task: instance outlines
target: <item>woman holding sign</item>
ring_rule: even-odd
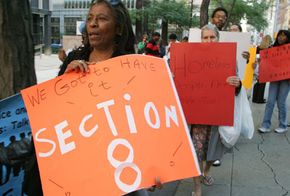
[[[279,113],[278,117],[279,119],[279,127],[275,129],[275,132],[279,133],[283,133],[287,131],[287,106],[286,102],[287,98],[290,88],[290,80],[288,79],[286,80],[276,81],[270,82],[268,97],[267,103],[265,108],[264,119],[263,117],[262,127],[258,128],[259,132],[264,133],[270,132],[271,123],[271,119],[276,100],[277,104]],[[280,30],[278,33],[275,41],[273,47],[275,47],[290,43],[290,32],[286,30]]]
[[[88,43],[85,44],[83,48],[75,51],[70,58],[65,59],[65,60],[58,75],[62,75],[64,72],[77,71],[89,72],[88,64],[102,61],[110,59],[110,58],[126,54],[131,54],[135,53],[134,47],[135,37],[131,25],[131,21],[127,10],[123,4],[120,0],[112,0],[108,1],[102,0],[97,0],[92,2],[87,18],[86,25],[86,32],[88,39]]]
[[[217,126],[203,125],[191,125],[191,129],[192,137],[194,145],[199,161],[201,172],[203,173],[202,176],[194,178],[195,191],[194,196],[201,196],[201,181],[206,185],[212,185],[214,181],[212,177],[209,174],[210,168],[213,162],[218,159],[220,160],[227,149],[222,143],[220,137]],[[201,38],[202,42],[219,42],[219,32],[216,26],[210,24],[205,26],[201,30]],[[240,79],[236,76],[231,76],[226,79],[226,81],[228,84],[236,88],[236,94],[238,94],[241,87],[241,83]]]
[[[89,72],[89,64],[93,64],[97,62],[108,60],[108,59],[122,55],[135,53],[134,46],[135,37],[133,32],[130,18],[127,10],[120,0],[95,0],[91,4],[87,18],[86,25],[86,32],[88,39],[88,43],[82,48],[74,52],[71,58],[67,58],[60,70],[59,75],[64,73],[73,71],[86,73]],[[145,189],[126,194],[126,196],[145,196],[149,195]],[[155,187],[160,188],[161,186],[160,181],[157,177]]]

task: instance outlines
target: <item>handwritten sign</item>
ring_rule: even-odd
[[[241,79],[244,77],[247,62],[245,61],[247,60],[242,57],[242,52],[247,51],[248,51],[251,46],[251,35],[250,33],[232,32],[220,31],[220,38],[219,42],[226,42],[237,43],[237,50],[236,48],[237,60],[238,74]],[[189,42],[201,42],[201,30],[196,28],[191,28],[189,34]]]
[[[29,152],[31,136],[30,135],[30,127],[27,114],[22,98],[20,94],[17,94],[13,96],[0,101],[0,171],[0,195],[21,195],[22,191],[22,186],[24,179],[24,169],[25,162],[31,157],[25,156]]]
[[[244,77],[244,79],[242,81],[243,86],[247,89],[253,88],[252,87],[254,72],[254,70],[252,65],[255,63],[256,55],[256,47],[252,47],[249,49],[250,57],[249,62],[247,63],[245,72]]]
[[[127,55],[108,60],[94,65],[90,65],[90,74],[85,76],[77,73],[70,73],[22,91],[23,98],[28,111],[34,137],[44,195],[119,195],[155,184],[154,180],[158,175],[164,183],[173,180],[195,176],[200,174],[196,157],[181,108],[170,72],[163,59],[141,55]]]
[[[281,80],[290,79],[290,44],[280,46],[262,50],[260,52],[260,56],[259,77],[259,81],[263,83],[264,82],[278,81]]]
[[[234,97],[234,88],[228,85],[226,82],[227,77],[230,76],[236,75],[236,43],[179,43],[172,46],[171,52],[171,69],[173,73],[176,86],[182,105],[186,118],[187,122],[193,124],[222,125],[233,125]]]

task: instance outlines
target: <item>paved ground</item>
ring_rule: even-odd
[[[221,166],[212,169],[211,173],[215,180],[214,186],[209,187],[203,186],[203,196],[286,196],[286,195],[290,196],[290,131],[285,134],[277,134],[272,131],[271,133],[263,134],[262,135],[256,132],[252,140],[247,140],[243,138],[240,138],[232,154],[226,154]],[[38,83],[54,78],[57,74],[60,63],[61,64],[56,55],[47,56],[44,55],[35,57],[35,65],[38,79]],[[191,196],[191,192],[193,191],[193,184],[192,179],[187,179],[166,184],[165,184],[163,189],[150,194],[150,196]],[[253,116],[256,128],[260,126],[264,111],[265,104],[252,104]],[[277,127],[277,107],[272,118],[273,122],[273,129]],[[290,96],[288,96],[288,111],[290,111]],[[290,114],[288,118],[290,122]]]
[[[59,69],[59,67],[62,63],[58,58],[58,56],[56,55],[44,55],[38,56],[40,55],[36,56],[35,57],[35,66],[37,77],[37,82],[40,83],[56,77]]]
[[[212,168],[211,173],[215,180],[214,186],[208,187],[203,185],[203,196],[290,196],[290,129],[289,132],[285,134],[278,134],[272,131],[271,133],[264,134],[260,134],[256,132],[252,140],[240,138],[232,154],[226,154],[222,163],[222,166]],[[191,192],[193,191],[193,183],[192,179],[187,179],[180,181],[167,184],[166,185],[163,190],[150,194],[152,196],[191,196]],[[256,129],[260,126],[263,116],[265,104],[252,104],[253,117],[254,119]],[[277,107],[272,118],[273,124],[272,129],[276,128],[278,125]],[[290,96],[288,96],[288,111],[290,111]],[[290,123],[290,117],[288,116],[289,121]]]

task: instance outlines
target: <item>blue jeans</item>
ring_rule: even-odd
[[[271,124],[271,119],[273,111],[276,101],[277,99],[278,113],[279,123],[279,127],[285,129],[287,128],[287,106],[286,102],[287,98],[290,88],[290,80],[284,80],[280,81],[270,82],[269,92],[268,97],[267,103],[265,108],[264,119],[263,117],[262,127],[266,128],[270,128]]]

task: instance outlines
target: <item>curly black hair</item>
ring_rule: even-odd
[[[219,7],[215,9],[214,10],[212,13],[211,18],[215,18],[214,17],[216,13],[216,12],[221,11],[223,11],[225,13],[226,17],[228,17],[228,13],[226,9],[222,7]]]
[[[135,41],[135,36],[132,27],[132,25],[128,10],[120,0],[93,0],[90,7],[90,9],[93,5],[103,3],[105,4],[111,9],[115,16],[116,24],[118,29],[120,29],[120,33],[116,35],[115,39],[116,45],[116,50],[117,50],[122,53],[126,54],[130,54],[135,53],[134,45]]]

